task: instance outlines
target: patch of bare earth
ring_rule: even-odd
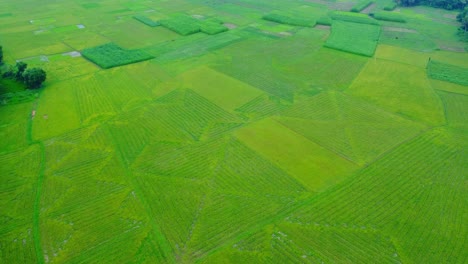
[[[383,30],[386,31],[400,32],[411,33],[417,33],[417,31],[412,29],[405,28],[393,27],[383,27]]]
[[[376,6],[377,4],[375,3],[373,3],[361,11],[361,13],[368,14],[372,12]]]
[[[224,23],[223,25],[229,29],[233,29],[237,28],[237,25],[230,23]]]

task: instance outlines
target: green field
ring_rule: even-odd
[[[390,0],[365,1],[300,0],[118,0],[95,1],[83,0],[42,1],[0,0],[0,44],[5,64],[0,65],[0,254],[0,263],[323,263],[468,263],[468,52],[457,34],[457,12],[423,6],[403,7]],[[48,72],[42,89],[28,91],[23,83],[1,75],[19,60]]]

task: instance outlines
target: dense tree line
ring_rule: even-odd
[[[14,66],[6,64],[4,66],[3,57],[3,49],[0,45],[0,65],[3,65],[1,77],[6,78],[15,79],[16,81],[24,83],[28,89],[37,89],[41,87],[43,82],[46,80],[46,73],[43,69],[39,68],[35,68],[27,69],[28,65],[24,62],[20,61],[15,64]]]
[[[407,6],[424,5],[440,8],[443,8],[449,10],[463,10],[467,5],[468,1],[466,0],[397,0],[397,3],[403,6]]]

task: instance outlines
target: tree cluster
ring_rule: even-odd
[[[458,16],[457,14],[457,20],[462,24],[461,29],[465,31],[466,33],[468,30],[468,5],[467,8],[466,6]]]
[[[467,0],[397,0],[397,3],[403,6],[409,6],[424,5],[451,10],[459,10],[463,9],[467,6],[468,2]]]
[[[1,77],[14,79],[19,82],[23,82],[28,89],[36,89],[40,88],[42,84],[46,79],[46,73],[43,69],[39,68],[33,68],[27,69],[28,65],[24,62],[20,61],[13,66],[9,65],[4,66],[5,71],[3,73]],[[0,65],[3,64],[3,53],[2,46],[0,46]]]

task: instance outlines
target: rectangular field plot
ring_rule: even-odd
[[[464,184],[467,167],[466,144],[454,134],[444,129],[434,129],[400,146],[383,158],[362,170],[334,190],[323,195],[318,199],[288,216],[289,221],[303,225],[320,226],[329,226],[335,228],[351,228],[365,232],[371,232],[375,229],[393,233],[392,240],[399,249],[397,255],[410,262],[423,263],[430,261],[444,262],[448,253],[454,262],[463,262],[464,250],[457,242],[460,232],[464,233],[466,229],[459,210],[467,205],[463,194],[466,190]],[[451,225],[440,225],[446,222]],[[445,210],[442,215],[439,210]],[[400,226],[396,231],[395,225]],[[429,254],[423,252],[434,252]]]
[[[101,67],[105,69],[124,65],[138,62],[148,60],[153,58],[152,56],[140,50],[126,50],[113,43],[110,43],[99,46],[82,50],[82,55],[86,58],[95,63]]]
[[[295,178],[308,189],[312,191],[319,191],[340,181],[358,167],[351,162],[338,156],[332,152],[296,133],[272,119],[265,119],[238,130],[234,134],[241,142],[284,170]]]
[[[261,95],[262,91],[255,88],[238,80],[228,76],[206,67],[202,67],[185,73],[180,76],[182,78],[184,87],[189,88],[226,110],[231,112],[256,97]]]
[[[263,15],[263,19],[282,24],[286,24],[296,26],[309,27],[313,27],[315,24],[315,19],[301,16],[299,16],[296,14],[286,12],[282,11],[274,11],[264,16]]]
[[[364,24],[345,22],[337,21],[332,22],[332,32],[325,45],[327,47],[339,50],[353,53],[366,56],[372,57],[374,54],[380,34],[380,26]]]
[[[432,88],[426,75],[425,69],[410,65],[381,60],[370,60],[346,92],[351,95],[364,99],[377,105],[394,113],[400,114],[414,120],[418,120],[428,124],[442,124],[444,121],[443,107],[441,102]]]
[[[440,62],[432,60],[428,62],[427,70],[428,76],[434,79],[436,79],[451,82],[457,84],[468,86],[468,68],[461,67]]]
[[[167,19],[164,19],[160,21],[161,25],[181,35],[185,36],[193,34],[200,32],[200,30],[199,21],[196,19],[186,15],[177,15]]]
[[[421,132],[425,127],[388,112],[372,105],[337,92],[325,92],[318,95],[296,103],[291,107],[283,112],[280,117],[274,117],[279,122],[299,134],[359,164],[368,164],[390,149]]]
[[[136,15],[138,16],[134,16],[133,18],[151,27],[155,27],[160,26],[160,23],[156,21],[154,21],[150,18],[142,15]]]

